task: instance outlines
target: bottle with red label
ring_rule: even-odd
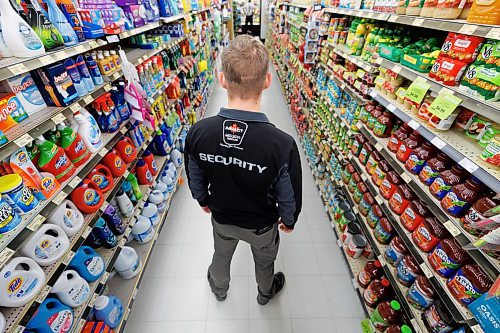
[[[419,147],[414,150],[410,155],[408,159],[405,164],[405,168],[411,173],[417,175],[421,172],[424,166],[427,161],[435,156],[437,152],[437,148],[433,145],[430,142],[426,141]]]
[[[428,256],[428,261],[431,267],[441,276],[447,278],[453,275],[461,266],[471,262],[471,259],[469,255],[454,238],[448,238],[441,241]]]
[[[484,197],[477,200],[467,212],[464,217],[461,218],[460,223],[464,230],[471,234],[475,236],[481,236],[484,231],[476,227],[479,222],[500,213],[500,198],[496,196],[492,198],[488,197]]]
[[[481,197],[483,192],[485,188],[484,184],[478,179],[474,176],[472,176],[464,183],[453,186],[452,190],[448,192],[441,202],[441,207],[449,214],[455,217],[460,217],[464,216],[467,211],[472,205],[472,203]]]
[[[391,136],[387,145],[387,147],[391,152],[396,153],[398,150],[403,141],[408,138],[408,136],[412,133],[413,129],[407,124],[405,123],[395,131]]]
[[[401,223],[409,232],[413,231],[427,218],[433,216],[428,207],[418,200],[413,200],[409,205],[404,211],[400,218]]]
[[[396,156],[397,158],[400,162],[405,163],[413,151],[417,148],[423,143],[424,139],[421,135],[416,132],[411,133],[409,137],[404,140],[403,141],[399,147],[397,153],[396,151]]]
[[[372,179],[373,183],[377,186],[380,186],[385,178],[387,173],[392,170],[391,166],[389,164],[386,160],[380,160],[372,175]]]
[[[146,150],[143,155],[142,158],[148,165],[150,171],[153,176],[156,176],[158,172],[158,168],[153,154],[148,150]]]
[[[67,180],[75,173],[76,169],[62,148],[49,141],[45,140],[41,135],[35,142],[40,152],[38,160],[38,166],[41,171],[50,172],[61,184]]]
[[[390,199],[389,202],[389,207],[395,214],[400,215],[402,214],[412,201],[416,200],[417,198],[416,196],[407,184],[402,184],[397,187],[397,189]]]
[[[127,169],[127,165],[119,155],[116,151],[117,150],[112,149],[103,159],[102,162],[111,172],[114,178],[123,176],[123,175]]]
[[[425,185],[430,186],[437,177],[438,177],[439,173],[447,169],[451,168],[452,163],[452,159],[447,155],[445,153],[439,152],[436,156],[427,161],[419,174],[419,178]]]
[[[87,177],[89,179],[97,185],[104,194],[112,188],[114,184],[114,180],[111,171],[105,166],[101,164],[97,164],[92,170]]]
[[[371,282],[365,290],[363,294],[363,298],[366,305],[374,309],[379,303],[388,299],[393,295],[393,290],[389,281],[385,278],[379,279],[375,279],[371,281]]]
[[[470,264],[464,266],[458,270],[454,276],[448,280],[447,285],[450,292],[457,301],[466,306],[478,299],[492,287],[493,282],[479,266],[475,264]]]
[[[91,155],[87,147],[82,139],[78,133],[74,131],[69,127],[62,124],[58,124],[57,128],[60,134],[60,145],[75,167],[78,167],[83,164],[90,159]]]
[[[468,172],[463,168],[456,163],[450,170],[446,170],[440,173],[439,175],[433,182],[429,188],[430,193],[435,197],[440,200],[444,198],[448,192],[452,189],[452,187],[458,184],[463,183],[468,175]]]
[[[389,200],[393,195],[396,191],[399,185],[403,184],[403,181],[401,177],[394,171],[389,171],[386,175],[380,186],[379,191],[381,195],[384,199]]]
[[[431,217],[432,218],[427,218],[413,231],[412,236],[413,241],[421,250],[425,252],[429,252],[443,239],[451,236],[445,227],[435,218]]]
[[[146,162],[142,159],[137,162],[135,173],[137,174],[137,178],[140,185],[151,185],[153,182],[153,177]]]
[[[366,263],[363,269],[358,275],[358,282],[360,286],[364,289],[366,289],[371,282],[372,280],[381,278],[384,272],[384,271],[380,262],[380,261],[376,260],[374,261],[370,261]]]

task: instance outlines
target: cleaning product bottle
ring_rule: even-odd
[[[24,257],[16,257],[9,261],[0,272],[0,306],[7,307],[19,307],[23,306],[33,299],[39,292],[45,284],[45,274],[38,264],[30,258]]]
[[[143,216],[139,215],[132,229],[132,233],[133,237],[138,243],[143,244],[147,243],[153,239],[155,234],[155,231],[151,223],[150,219]]]
[[[44,139],[42,135],[35,140],[35,141],[40,151],[40,156],[38,160],[38,166],[40,170],[48,172],[54,175],[57,180],[62,183],[67,180],[75,173],[76,169],[62,148]]]
[[[60,134],[58,130],[57,132],[57,128],[55,125],[53,128],[48,131],[44,134],[44,138],[49,141],[57,145],[59,144],[60,136]]]
[[[102,74],[107,76],[108,75],[112,74],[113,70],[110,64],[108,59],[106,59],[102,53],[100,54],[98,54],[96,62],[101,73]]]
[[[64,46],[64,41],[62,36],[58,30],[54,26],[47,17],[45,10],[41,8],[37,0],[24,0],[28,14],[28,22],[38,36],[41,40],[47,52]]]
[[[102,160],[102,162],[111,172],[114,178],[120,177],[124,175],[124,174],[127,169],[127,165],[118,154],[115,149],[112,149]]]
[[[92,231],[101,241],[102,245],[106,248],[110,249],[115,247],[118,243],[118,239],[116,237],[107,225],[105,220],[101,217],[97,220],[97,221]]]
[[[183,157],[181,152],[176,148],[174,148],[171,152],[170,156],[172,161],[176,168],[180,168],[182,166],[183,162]]]
[[[114,183],[114,179],[110,170],[105,166],[101,164],[97,164],[92,170],[87,177],[89,179],[97,185],[104,194],[113,187]]]
[[[87,90],[89,93],[93,91],[95,89],[95,85],[93,81],[92,77],[82,55],[77,56],[77,57],[75,62],[78,69],[80,75],[85,85]]]
[[[170,146],[169,145],[166,138],[166,135],[160,131],[157,131],[157,133],[153,141],[153,146],[156,154],[160,156],[167,156],[169,153]]]
[[[136,177],[133,173],[131,173],[127,176],[126,180],[131,184],[133,192],[137,200],[141,200],[143,197],[143,195],[140,189],[137,178]]]
[[[9,1],[0,1],[0,19],[1,33],[4,41],[7,48],[14,56],[22,58],[33,57],[37,57],[43,55],[45,52],[45,48],[41,40],[31,27],[21,17],[12,7]]]
[[[157,181],[155,185],[154,190],[159,190],[163,194],[165,198],[168,198],[168,186],[160,180],[161,181]]]
[[[16,229],[20,224],[22,220],[19,213],[16,210],[0,197],[0,235],[6,234]]]
[[[40,173],[31,160],[27,151],[25,147],[21,148],[11,155],[9,162],[12,172],[17,174],[21,176],[23,182],[32,192],[35,197],[39,200],[45,200],[50,197],[52,193],[48,191],[48,187],[44,185],[43,179],[44,179],[43,175]]]
[[[166,201],[161,191],[157,190],[153,190],[150,194],[148,198],[148,201],[151,203],[156,205],[158,209],[158,213],[162,213],[165,210],[166,206]]]
[[[113,205],[109,204],[103,214],[103,217],[106,222],[108,226],[115,235],[122,235],[125,231],[127,227],[127,225],[123,223],[123,222],[119,216],[116,209]]]
[[[143,155],[142,159],[146,162],[152,175],[155,176],[156,176],[158,172],[158,168],[153,154],[148,150],[146,150]]]
[[[90,73],[93,81],[96,86],[104,84],[104,80],[101,73],[97,63],[95,59],[92,55],[88,54],[85,55],[85,60]]]
[[[86,302],[90,295],[90,287],[87,281],[80,276],[76,271],[72,270],[65,270],[59,277],[51,289],[51,293],[54,293],[62,303],[73,308],[78,307]]]
[[[86,117],[82,114],[75,114],[74,117],[75,120],[78,124],[78,132],[83,140],[88,149],[90,153],[94,153],[98,151],[103,145],[101,138],[101,132],[94,118],[89,114],[90,117]],[[84,110],[83,108],[80,110]]]
[[[110,54],[113,60],[114,64],[117,69],[121,69],[121,59],[117,54],[115,50],[112,50],[111,49]]]
[[[69,58],[64,61],[64,65],[76,89],[78,94],[80,97],[84,97],[88,92],[86,86],[81,77],[78,69],[76,64],[74,60],[70,58]]]
[[[71,308],[61,303],[57,298],[49,297],[42,302],[33,316],[26,326],[25,332],[50,333],[69,333],[73,324],[74,318],[74,314]]]
[[[130,217],[132,216],[134,211],[134,207],[131,201],[122,189],[120,189],[117,193],[115,197],[118,203],[119,208],[121,213],[124,217]]]
[[[47,222],[57,225],[62,228],[68,237],[74,236],[83,226],[84,222],[84,218],[82,213],[78,209],[73,202],[66,200],[60,204],[52,214],[47,218]]]
[[[96,300],[94,306],[96,319],[103,322],[111,328],[116,328],[120,323],[122,319],[124,313],[124,309],[122,304],[120,300],[113,296],[99,296]]]
[[[126,180],[124,182],[123,180],[122,187],[123,191],[125,192],[130,199],[134,206],[138,203],[138,201],[135,196],[133,191],[131,183]]]
[[[87,282],[91,283],[97,281],[103,274],[106,268],[105,263],[103,259],[95,250],[88,246],[83,245],[79,248],[67,268],[77,271],[80,276],[84,278]]]
[[[57,128],[60,134],[60,145],[63,149],[68,157],[75,166],[78,167],[86,162],[90,159],[91,155],[86,145],[80,135],[72,130],[71,127],[62,124],[58,124]]]
[[[141,212],[141,215],[149,219],[152,225],[155,226],[160,222],[158,214],[158,208],[155,204],[148,202],[147,204],[146,202]]]
[[[141,159],[137,162],[136,167],[136,172],[138,180],[140,185],[151,185],[153,182],[153,176],[152,176],[148,166],[145,161]]]
[[[86,39],[83,31],[82,24],[75,5],[72,0],[56,0],[59,7],[72,27],[76,34],[79,42],[84,42]]]
[[[98,185],[88,179],[84,179],[80,185],[71,192],[71,200],[78,208],[82,213],[87,214],[91,214],[96,212],[104,202],[104,196]]]
[[[127,137],[123,137],[123,138],[119,140],[115,147],[116,150],[125,163],[130,163],[136,159],[137,159],[137,151],[131,139]]]
[[[111,70],[111,72],[115,72],[117,69],[116,65],[113,58],[108,50],[107,50],[103,52],[103,55]]]
[[[21,249],[22,254],[32,259],[41,266],[48,266],[58,261],[66,252],[69,248],[69,240],[62,228],[57,225],[48,223],[41,226],[39,230],[34,233],[24,244]]]
[[[135,277],[141,272],[142,268],[142,263],[135,249],[131,247],[124,246],[120,252],[114,264],[114,268],[123,279],[129,280]]]
[[[65,46],[72,46],[78,44],[78,38],[75,32],[70,24],[62,12],[59,8],[54,0],[42,0],[47,5],[48,9],[48,18],[61,34],[63,38]]]
[[[171,172],[167,170],[162,173],[162,176],[161,181],[167,185],[168,192],[171,193],[173,192],[175,185],[173,174],[171,174]]]
[[[34,210],[38,205],[39,201],[33,194],[26,186],[23,182],[21,175],[15,174],[9,174],[0,177],[0,194],[5,201],[15,209],[18,213],[22,215],[30,212]]]

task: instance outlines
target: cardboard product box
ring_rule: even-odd
[[[55,64],[47,67],[34,70],[32,73],[33,78],[47,105],[61,107],[70,105],[80,97],[72,81],[63,64]]]
[[[143,17],[140,16],[141,8],[141,6],[143,12],[145,11],[144,7],[142,7],[142,5],[129,5],[127,6],[123,6],[122,8],[125,13],[126,17],[130,20],[129,21],[133,23],[134,27],[139,27],[145,25],[145,21]]]
[[[11,93],[0,93],[0,132],[4,132],[8,130],[28,118],[28,114],[15,94]]]
[[[12,77],[5,80],[0,83],[0,91],[3,92],[14,93],[20,101],[22,105],[28,114],[31,115],[46,108],[47,106],[30,73],[23,74]]]

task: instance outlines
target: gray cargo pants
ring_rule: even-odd
[[[231,261],[239,240],[243,241],[250,244],[255,264],[255,273],[256,279],[260,293],[264,296],[272,297],[272,288],[274,276],[274,262],[277,256],[279,245],[279,239],[278,224],[273,225],[270,230],[260,235],[255,234],[255,230],[247,229],[231,225],[219,224],[212,218],[215,251],[213,257],[212,263],[209,268],[209,280],[212,291],[218,295],[222,296],[226,294],[229,288],[230,276],[230,269]]]

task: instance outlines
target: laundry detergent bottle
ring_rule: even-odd
[[[153,154],[148,150],[146,150],[143,155],[142,158],[148,165],[150,171],[153,176],[156,176],[158,172],[158,168]]]
[[[90,153],[94,153],[98,151],[103,145],[101,138],[101,132],[94,118],[89,114],[90,117],[87,117],[82,114],[75,114],[74,118],[78,125],[78,133],[83,140],[87,147]]]
[[[61,34],[63,38],[65,46],[72,46],[78,44],[78,38],[70,23],[68,21],[65,16],[59,8],[54,0],[42,0],[47,5],[48,9],[48,18]]]
[[[133,192],[137,200],[141,200],[143,197],[143,195],[139,186],[137,178],[133,173],[130,173],[126,178],[127,181],[131,184]]]
[[[57,298],[49,297],[43,301],[29,322],[26,327],[26,331],[40,333],[69,333],[74,321],[74,313],[70,307],[62,303]]]
[[[155,204],[148,202],[146,202],[141,212],[141,215],[149,219],[152,225],[155,226],[159,224],[160,220],[158,214],[158,208]]]
[[[43,11],[37,0],[25,0],[26,8],[28,12],[27,18],[30,25],[34,30],[41,40],[47,52],[48,51],[53,50],[60,47],[64,46],[64,42],[61,34],[54,26],[47,17],[44,9]]]
[[[120,252],[114,264],[114,268],[122,278],[128,280],[133,278],[139,274],[142,268],[142,263],[135,249],[131,247],[124,246]]]
[[[38,264],[30,258],[22,257],[16,257],[9,261],[0,272],[0,306],[7,307],[20,307],[26,304],[35,297],[45,284],[45,274]]]
[[[113,205],[109,204],[105,210],[103,214],[103,217],[106,222],[108,226],[115,235],[121,235],[126,232],[125,231],[127,227],[128,226],[124,223],[123,222],[121,218],[120,218],[116,209]]]
[[[133,237],[138,243],[143,244],[150,242],[155,237],[155,231],[151,223],[150,219],[143,216],[139,215],[132,229],[132,233]]]
[[[49,172],[54,175],[57,180],[61,183],[67,180],[75,173],[76,169],[62,148],[49,141],[45,140],[42,135],[35,140],[35,142],[37,145],[40,153],[38,161],[38,166],[41,171]]]
[[[120,177],[124,175],[127,169],[127,165],[119,155],[115,149],[113,149],[102,159],[102,163],[110,170],[113,177]]]
[[[126,163],[130,163],[137,158],[137,150],[134,145],[131,139],[127,137],[123,137],[115,146],[116,151],[117,151],[120,156],[125,162]]]
[[[85,179],[79,186],[72,191],[71,196],[71,200],[82,213],[89,214],[95,213],[100,208],[104,201],[104,196],[98,185],[89,179]]]
[[[96,300],[94,306],[96,319],[103,322],[111,328],[116,328],[120,323],[124,313],[124,309],[122,304],[120,300],[113,296],[99,296]]]
[[[45,48],[41,40],[28,23],[26,23],[18,13],[14,10],[9,1],[0,1],[0,19],[1,33],[4,41],[8,49],[14,56],[22,58],[33,57],[37,57],[43,55],[45,52]]]
[[[101,164],[97,164],[92,170],[89,174],[87,178],[93,181],[101,190],[104,194],[108,191],[113,187],[114,183],[114,179],[112,174],[110,170],[105,166]]]
[[[95,250],[88,246],[84,246],[80,247],[73,258],[68,267],[73,270],[77,271],[80,276],[90,283],[97,281],[103,274],[106,268],[105,263],[103,259]]]
[[[150,185],[154,182],[152,181],[154,180],[147,163],[143,160],[142,159],[137,162],[136,168],[136,172],[138,180],[140,185]]]
[[[86,145],[80,135],[69,127],[62,124],[58,124],[57,128],[60,134],[60,145],[63,149],[73,164],[77,167],[83,164],[90,159],[91,155]]]
[[[55,283],[51,290],[51,293],[54,293],[59,299],[64,304],[73,308],[77,307],[81,305],[87,300],[90,295],[90,287],[87,281],[80,276],[76,271],[72,270],[65,270],[60,276]]]
[[[83,226],[84,222],[84,218],[82,213],[78,209],[74,203],[66,199],[64,202],[60,204],[52,214],[47,218],[47,222],[57,225],[62,228],[68,237],[74,236]]]
[[[92,231],[100,240],[102,245],[106,248],[113,248],[118,244],[118,240],[108,226],[105,220],[101,217],[97,220],[97,221]]]
[[[34,233],[24,244],[21,249],[22,254],[29,257],[41,266],[48,266],[53,264],[66,254],[66,252],[69,248],[70,243],[68,238],[62,228],[57,225],[48,223],[41,226],[39,230]]]
[[[122,189],[120,189],[117,193],[115,197],[117,202],[118,202],[118,206],[122,215],[125,217],[130,217],[132,216],[134,211],[134,207],[130,199]]]

